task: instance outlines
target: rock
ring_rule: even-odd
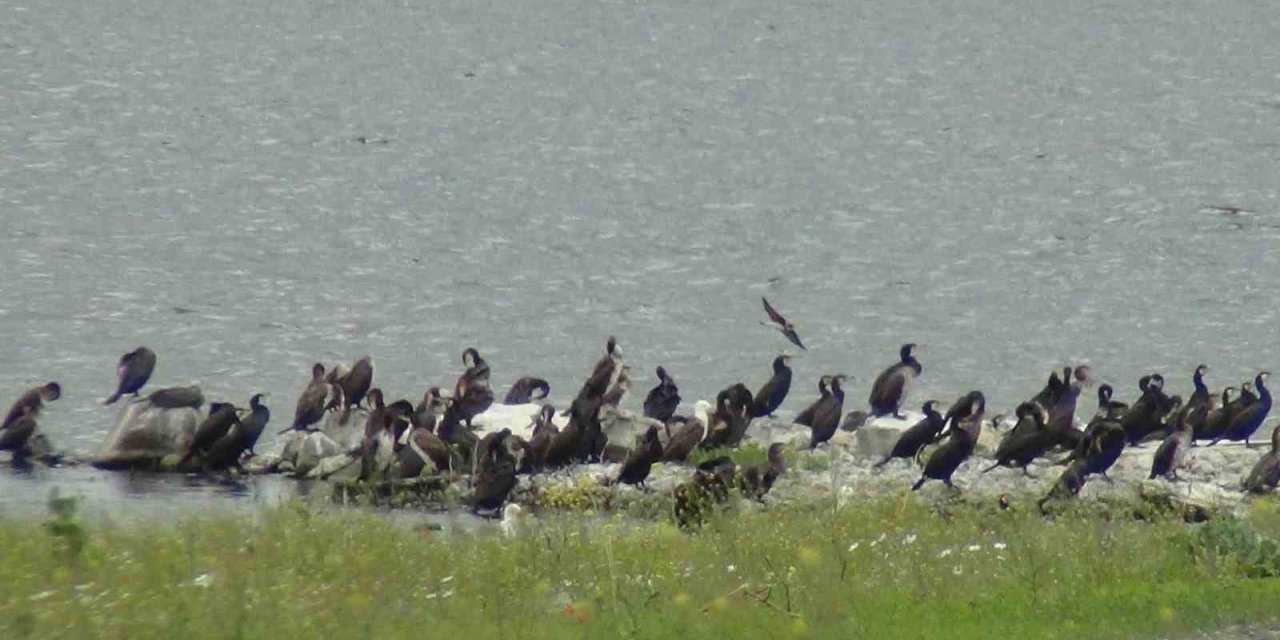
[[[904,412],[905,419],[898,419],[891,416],[883,416],[869,420],[854,432],[853,452],[856,457],[866,458],[881,459],[891,451],[903,432],[923,418],[923,414],[908,412]]]
[[[304,473],[300,469],[295,471],[295,475],[305,475],[307,479],[336,480],[354,480],[360,476],[360,458],[343,453],[326,457],[319,461]]]
[[[321,432],[311,432],[303,436],[297,444],[296,453],[291,460],[296,477],[310,477],[310,472],[323,460],[345,454],[346,450],[326,434]]]
[[[115,427],[104,442],[93,463],[96,467],[106,469],[164,469],[163,460],[172,456],[180,457],[186,452],[195,430],[202,418],[202,412],[192,408],[163,409],[154,406],[145,398],[134,398],[126,402],[122,407]]]
[[[476,434],[481,437],[486,434],[499,431],[505,428],[511,430],[512,434],[528,439],[532,436],[532,425],[533,419],[541,409],[542,405],[531,403],[515,405],[506,405],[495,403],[483,412],[473,417],[471,423]],[[553,421],[559,426],[563,426],[568,420],[558,416]]]
[[[786,443],[797,449],[806,449],[811,439],[811,431],[809,427],[782,420],[770,418],[757,418],[752,420],[746,431],[744,441],[753,441],[766,448],[771,444],[778,442]]]
[[[341,412],[337,411],[327,413],[316,426],[318,431],[334,442],[344,451],[359,447],[364,437],[364,431],[370,412],[364,408],[355,408],[350,411],[346,421],[341,421]]]

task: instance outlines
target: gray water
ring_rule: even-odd
[[[1274,339],[1280,210],[1280,13],[1263,1],[1117,3],[1048,1],[685,2],[283,1],[222,4],[165,1],[28,3],[5,0],[0,12],[0,398],[53,378],[66,390],[40,423],[59,446],[91,454],[116,416],[99,402],[113,390],[115,360],[141,343],[160,353],[153,386],[199,381],[208,396],[244,402],[254,392],[269,391],[275,427],[285,427],[312,362],[374,356],[377,383],[395,397],[454,380],[466,345],[484,353],[500,391],[521,374],[545,376],[560,404],[570,397],[614,333],[642,379],[626,404],[637,408],[659,363],[677,375],[688,405],[734,382],[763,383],[770,359],[790,345],[760,322],[762,293],[796,323],[810,350],[796,365],[797,385],[784,410],[802,409],[822,372],[852,373],[847,409],[863,406],[870,381],[906,341],[921,342],[925,373],[917,396],[949,399],[977,387],[1000,409],[1036,392],[1050,369],[1083,361],[1131,398],[1138,375],[1161,369],[1184,394],[1194,365],[1208,362],[1215,389],[1280,365]],[[41,502],[60,473],[19,480],[0,469],[0,494],[28,493]],[[225,495],[201,489],[196,503]]]

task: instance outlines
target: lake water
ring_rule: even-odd
[[[467,345],[484,353],[501,393],[520,374],[547,377],[559,404],[567,401],[615,333],[640,379],[628,404],[637,409],[659,363],[676,375],[688,404],[739,380],[757,387],[787,342],[760,323],[762,293],[794,321],[811,351],[795,363],[797,383],[783,413],[806,405],[822,372],[852,373],[846,409],[863,407],[870,382],[907,341],[921,343],[925,371],[916,400],[982,389],[995,410],[1035,393],[1050,369],[1082,361],[1132,399],[1139,374],[1158,369],[1184,394],[1194,365],[1208,362],[1214,389],[1278,365],[1276,280],[1280,261],[1280,13],[1261,1],[1116,3],[1047,1],[683,2],[304,1],[208,3],[171,1],[25,3],[14,0],[0,10],[0,364],[0,395],[5,403],[32,385],[56,378],[66,392],[40,422],[58,446],[86,455],[103,439],[116,413],[99,402],[113,390],[118,356],[142,343],[160,353],[152,386],[200,382],[208,397],[245,403],[254,392],[269,391],[276,429],[286,425],[312,362],[374,356],[377,383],[394,396],[419,397],[427,385],[452,383]],[[17,476],[0,469],[0,493],[44,502],[45,490],[84,471]],[[244,499],[233,492],[201,491],[192,500]],[[93,494],[128,505],[128,489]],[[146,482],[142,494],[170,491],[167,482]]]

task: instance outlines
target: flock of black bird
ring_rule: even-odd
[[[529,440],[504,429],[478,437],[471,422],[496,402],[488,365],[474,347],[463,351],[464,371],[450,390],[431,386],[416,405],[405,398],[389,402],[373,383],[373,362],[368,358],[328,370],[319,362],[312,367],[311,380],[298,398],[289,431],[311,432],[332,411],[344,425],[358,406],[367,412],[360,446],[349,454],[360,457],[362,480],[415,478],[429,471],[471,474],[475,509],[492,510],[501,507],[517,483],[517,475],[537,473],[580,463],[621,462],[620,472],[608,482],[645,487],[653,463],[686,463],[695,450],[734,448],[741,443],[752,420],[772,416],[788,396],[793,380],[788,355],[775,358],[772,377],[755,393],[739,382],[718,393],[714,405],[698,401],[694,416],[675,415],[681,399],[676,381],[664,367],[656,367],[658,382],[643,400],[643,415],[654,421],[635,443],[609,443],[600,420],[608,408],[616,409],[631,381],[616,339],[611,336],[599,360],[563,414],[569,418],[563,430],[554,424],[555,409],[545,404],[534,418]],[[1078,398],[1093,383],[1087,365],[1053,372],[1041,392],[1015,408],[1015,424],[1001,440],[985,473],[1001,467],[1026,469],[1034,461],[1061,451],[1064,470],[1045,500],[1076,495],[1091,475],[1106,476],[1125,448],[1159,440],[1149,477],[1175,478],[1194,442],[1249,441],[1265,420],[1272,405],[1265,371],[1242,385],[1211,394],[1204,380],[1208,368],[1202,364],[1192,375],[1194,389],[1188,400],[1166,394],[1162,375],[1152,374],[1138,380],[1139,397],[1130,405],[1116,400],[1111,385],[1097,386],[1098,410],[1082,431],[1074,425]],[[923,471],[913,491],[932,478],[952,487],[952,474],[975,453],[987,408],[981,391],[970,391],[940,413],[937,400],[923,403],[923,419],[904,431],[877,468],[897,459],[923,459]],[[905,344],[896,362],[874,379],[867,411],[844,412],[844,374],[822,375],[818,382],[819,398],[802,410],[793,422],[810,428],[809,449],[829,441],[840,428],[850,430],[877,416],[902,417],[902,406],[914,381],[924,372],[911,344]],[[251,455],[271,416],[258,393],[245,411],[225,402],[212,402],[177,466],[182,471],[221,471],[239,467]],[[706,503],[724,500],[732,488],[760,500],[786,470],[782,444],[772,444],[762,465],[740,467],[725,455],[698,463],[690,480],[675,489],[677,515],[698,515]],[[25,392],[12,406],[0,427],[0,451],[11,451],[17,460],[31,454],[40,409],[61,396],[61,386],[53,381]],[[122,356],[117,367],[118,387],[105,403],[140,394],[156,366],[157,354],[144,346]],[[1280,481],[1280,430],[1272,434],[1272,447],[1244,481],[1248,491],[1268,491]],[[147,396],[147,402],[161,409],[202,408],[205,399],[197,386],[160,389]],[[551,390],[546,380],[526,376],[516,381],[502,400],[504,404],[544,403]],[[763,299],[769,323],[797,347],[805,349],[793,325]]]

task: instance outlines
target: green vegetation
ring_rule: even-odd
[[[1202,526],[1128,507],[1077,502],[1051,520],[1021,509],[1002,511],[987,502],[936,502],[905,495],[850,505],[746,505],[718,512],[698,534],[684,534],[666,520],[654,522],[564,514],[524,523],[512,538],[493,526],[475,534],[447,534],[392,522],[370,512],[278,507],[252,517],[205,515],[165,526],[82,521],[69,501],[56,501],[49,522],[0,520],[0,637],[19,638],[416,638],[420,637],[599,638],[1119,638],[1164,636],[1241,621],[1271,622],[1280,593],[1280,516],[1271,502],[1256,502],[1244,521],[1220,517]]]

